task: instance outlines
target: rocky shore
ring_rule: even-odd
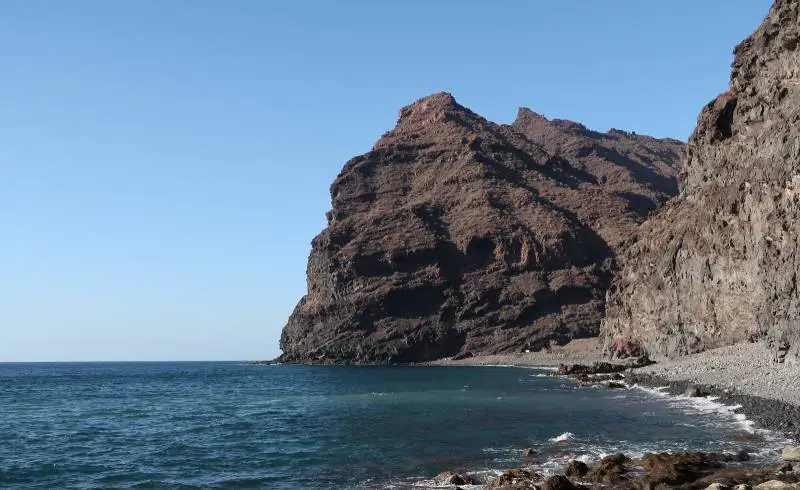
[[[642,490],[648,489],[763,490],[780,489],[793,490],[800,489],[800,466],[800,462],[785,461],[772,466],[760,467],[746,467],[747,454],[730,454],[686,452],[682,453],[648,453],[639,458],[631,458],[623,454],[615,454],[607,456],[591,467],[580,461],[571,461],[566,464],[561,475],[544,476],[528,469],[511,469],[485,483],[481,483],[472,476],[449,471],[438,475],[434,480],[439,487],[463,488],[459,485],[480,485],[487,490],[570,490],[604,488]]]
[[[609,363],[600,356],[599,346],[585,339],[572,346],[567,345],[545,352],[498,356],[480,356],[466,359],[438,361],[435,365],[464,366],[501,365],[524,367],[559,365],[554,375],[568,376],[583,384],[596,384],[615,389],[658,388],[665,394],[689,397],[713,397],[715,402],[735,407],[736,412],[743,414],[759,428],[776,432],[794,440],[795,444],[800,441],[800,405],[796,402],[800,396],[800,364],[774,364],[767,348],[758,344],[740,344],[677,359],[658,362],[640,359]],[[773,489],[800,489],[800,448],[788,444],[781,457],[773,461],[750,462],[750,455],[743,451],[737,454],[695,453],[648,453],[637,459],[624,454],[610,455],[591,467],[580,461],[573,461],[566,465],[562,475],[546,476],[526,467],[511,469],[496,477],[483,482],[466,475],[453,474],[453,482],[471,483],[482,489],[559,489],[598,488],[653,489],[661,488],[762,490]],[[436,482],[445,483],[443,473]]]

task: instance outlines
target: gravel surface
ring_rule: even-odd
[[[707,385],[711,385],[737,393],[777,400],[800,406],[800,363],[788,363],[778,364],[773,362],[771,353],[759,343],[743,343],[659,363],[645,368],[637,369],[638,373],[654,375],[670,381],[684,381]]]

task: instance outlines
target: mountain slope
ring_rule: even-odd
[[[461,106],[448,94],[439,92],[402,109],[397,126],[382,137],[369,152],[349,161],[331,186],[332,207],[327,228],[314,239],[308,266],[308,292],[296,307],[281,335],[282,361],[362,363],[415,362],[467,353],[516,351],[598,334],[615,248],[643,220],[647,210],[667,198],[682,145],[677,141],[647,139],[653,150],[647,166],[630,159],[608,165],[606,180],[600,156],[558,154],[547,150],[548,139],[536,135],[540,128],[558,125],[537,115],[537,125],[529,124],[526,109],[512,126],[494,124]],[[626,141],[631,148],[638,148],[637,136],[618,134],[607,138]]]
[[[746,340],[765,339],[774,347],[777,361],[800,354],[800,302],[797,285],[800,256],[798,250],[800,183],[800,24],[798,0],[777,0],[761,26],[736,48],[729,90],[704,107],[690,141],[680,180],[681,195],[643,227],[638,240],[625,257],[624,267],[609,294],[608,316],[603,325],[608,352],[613,353],[619,345],[637,344],[651,353],[673,356]]]

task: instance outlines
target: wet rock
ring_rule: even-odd
[[[541,476],[533,472],[520,469],[512,469],[506,471],[501,475],[496,478],[489,483],[486,488],[487,490],[504,489],[535,489],[535,482],[541,478]]]
[[[704,392],[698,387],[690,387],[685,391],[685,395],[688,397],[700,397],[705,396]]]
[[[529,457],[534,455],[535,454],[532,448],[527,448],[522,452],[523,457]]]
[[[635,464],[644,470],[644,475],[640,480],[648,485],[679,485],[695,481],[711,473],[716,469],[721,468],[726,457],[720,454],[711,453],[685,452],[687,453],[647,453],[641,459],[637,460]]]
[[[792,464],[788,463],[784,464],[780,465],[777,470],[778,475],[779,474],[783,474],[792,473],[794,470]]]
[[[649,357],[643,356],[623,363],[599,362],[590,365],[576,364],[560,364],[557,372],[560,375],[575,376],[585,376],[618,373],[631,369],[648,366],[655,363]]]
[[[800,461],[800,446],[785,446],[781,454],[781,459],[785,461]]]
[[[629,470],[626,465],[631,459],[622,454],[616,454],[605,457],[595,466],[588,470],[585,479],[590,482],[608,485],[615,485],[620,483],[626,476]]]
[[[732,488],[735,490],[752,490],[752,486],[747,484],[739,484],[735,486]]]
[[[474,484],[475,480],[471,477],[466,475],[462,475],[454,471],[450,470],[441,473],[434,478],[437,485],[461,485]]]
[[[583,477],[588,473],[589,469],[586,463],[578,460],[573,460],[568,462],[564,469],[564,474],[568,477]]]

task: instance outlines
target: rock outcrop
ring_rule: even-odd
[[[511,126],[494,124],[458,104],[449,94],[439,92],[402,109],[396,127],[384,135],[370,151],[349,161],[331,186],[332,207],[327,228],[314,239],[308,265],[308,291],[296,307],[281,335],[282,362],[400,363],[424,361],[451,356],[536,349],[599,333],[615,250],[652,211],[676,191],[676,166],[683,144],[674,140],[660,140],[615,130],[603,135],[567,121],[551,121],[524,108]]]
[[[637,344],[652,355],[674,356],[747,340],[764,339],[774,347],[776,359],[796,358],[800,350],[800,294],[798,290],[800,219],[800,6],[799,0],[776,0],[763,24],[736,48],[729,90],[704,107],[689,143],[680,177],[680,195],[641,228],[637,242],[625,253],[622,270],[609,291],[607,316],[603,328],[608,352],[614,354],[618,345]]]

